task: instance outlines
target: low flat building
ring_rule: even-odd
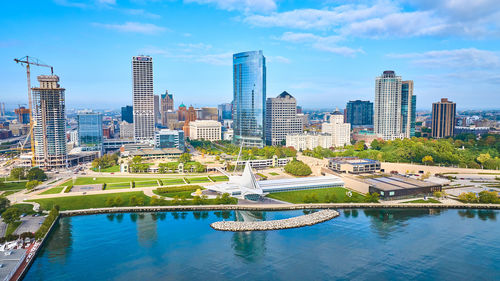
[[[132,150],[134,151],[129,151],[128,156],[133,158],[135,156],[140,156],[144,159],[177,159],[184,152],[176,148],[165,148],[161,149],[145,148],[141,148],[143,149]]]
[[[341,178],[333,175],[322,176],[318,177],[312,177],[294,178],[274,180],[257,181],[251,167],[248,161],[241,176],[230,176],[228,182],[214,185],[205,186],[209,191],[216,192],[220,194],[227,193],[231,196],[248,200],[257,201],[269,193],[277,192],[292,191],[311,189],[318,189],[336,187],[343,187],[344,183]]]
[[[260,159],[244,161],[237,161],[236,165],[239,166],[243,166],[248,162],[252,168],[257,169],[262,169],[270,167],[282,167],[286,165],[291,160],[288,158],[279,158],[275,155],[270,159]]]
[[[376,177],[363,180],[369,184],[369,193],[377,192],[380,196],[381,199],[386,200],[400,199],[410,197],[430,195],[437,191],[442,191],[442,185],[437,184],[396,175],[388,177]]]
[[[345,173],[355,174],[364,173],[372,173],[379,172],[381,168],[380,162],[376,160],[368,159],[361,159],[357,157],[334,157],[328,159],[328,168],[336,172]]]

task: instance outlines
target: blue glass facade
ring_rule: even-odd
[[[266,91],[266,71],[265,58],[262,51],[252,51],[235,54],[233,56],[233,124],[234,130],[233,143],[237,145],[243,145],[249,147],[264,147],[264,127],[265,113]]]
[[[416,102],[416,97],[413,93],[413,81],[403,81],[402,86],[401,110],[402,118],[402,132],[404,132],[407,137],[411,137],[415,136]]]
[[[373,103],[369,101],[354,100],[356,101],[348,101],[346,108],[346,123],[350,123],[353,126],[368,126],[373,125]]]
[[[133,123],[133,106],[125,106],[121,108],[121,111],[122,121],[125,121],[129,123]]]
[[[186,150],[185,149],[184,138],[184,131],[180,130],[170,130],[164,129],[155,133],[155,147],[159,149],[166,148],[177,148],[182,151]]]
[[[102,124],[103,119],[101,113],[89,112],[83,112],[78,114],[77,121],[78,119],[78,131],[79,145],[85,150],[102,150],[103,136],[103,128]]]

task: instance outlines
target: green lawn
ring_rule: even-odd
[[[1,182],[0,180],[0,191],[9,190],[18,190],[25,189],[26,182],[6,182],[8,183],[3,182],[3,178]]]
[[[280,174],[275,172],[270,172],[269,174],[274,176],[278,176]]]
[[[441,202],[437,200],[432,198],[429,198],[426,200],[421,199],[415,200],[404,202],[402,203],[441,203]]]
[[[228,177],[226,176],[211,176],[211,179],[217,182],[222,181],[227,181],[228,179]]]
[[[66,187],[62,186],[58,186],[60,187],[55,187],[47,190],[39,194],[42,194],[40,195],[49,194],[57,194],[61,192],[62,192],[62,190]]]
[[[198,183],[209,182],[210,180],[206,177],[197,177],[193,178],[188,178],[189,182],[192,183]]]
[[[117,184],[109,184],[106,186],[106,190],[121,189],[131,188],[130,187],[130,183],[121,183]]]
[[[190,191],[186,191],[167,193],[162,193],[156,190],[153,190],[153,193],[163,197],[168,197],[173,198],[177,196],[180,198],[192,198],[194,197],[190,194],[193,192],[197,190]]]
[[[46,210],[50,210],[54,205],[58,205],[60,208],[60,210],[74,210],[78,209],[99,208],[108,207],[106,204],[106,199],[111,198],[121,197],[123,203],[119,206],[130,206],[130,197],[133,196],[144,199],[145,205],[149,204],[150,197],[146,196],[142,191],[134,191],[136,192],[117,193],[107,194],[91,195],[73,196],[31,200],[40,204],[42,209]]]
[[[10,191],[6,191],[0,195],[3,197],[5,197],[14,193],[18,192],[20,190],[8,190]]]
[[[20,221],[16,221],[16,222],[8,224],[7,227],[5,234],[5,236],[7,236],[11,234],[19,227],[22,222]]]
[[[116,165],[114,166],[102,169],[101,168],[100,172],[109,172],[107,173],[114,172],[120,172],[120,165]],[[97,172],[100,170],[97,169],[92,169]]]
[[[185,184],[183,180],[180,178],[178,179],[161,179],[162,182],[164,186],[169,185],[181,184]]]
[[[318,199],[318,203],[324,203],[326,195],[330,196],[334,193],[337,199],[335,203],[341,203],[346,202],[346,195],[347,189],[340,187],[332,187],[334,188],[312,189],[308,190],[292,191],[272,193],[266,196],[268,197],[288,202],[297,204],[301,203],[305,203],[304,200],[306,196],[310,196],[314,194]],[[352,202],[363,202],[364,196],[358,193],[352,192]]]
[[[157,180],[153,180],[155,181],[147,181],[139,182],[135,182],[135,187],[147,187],[158,186],[158,184]]]
[[[28,204],[22,203],[20,204],[15,204],[10,207],[11,208],[15,208],[19,210],[23,214],[33,214],[36,212],[33,209],[34,206],[32,204]]]

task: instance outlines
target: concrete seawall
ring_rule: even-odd
[[[339,212],[332,210],[324,210],[314,213],[285,219],[266,221],[254,221],[250,222],[240,221],[220,221],[212,223],[210,226],[216,230],[237,232],[242,231],[259,231],[274,230],[294,228],[308,226],[324,222],[332,219],[340,215]]]
[[[500,204],[434,204],[430,203],[422,204],[413,204],[409,203],[403,204],[360,203],[359,203],[326,203],[322,204],[266,204],[244,205],[204,205],[182,206],[156,206],[134,207],[118,207],[60,211],[61,216],[71,216],[86,215],[108,213],[148,212],[177,211],[186,211],[237,210],[260,211],[300,210],[305,209],[340,209],[363,208],[394,209],[408,208],[413,209],[418,208],[427,209],[431,208],[436,209],[487,209],[496,210],[500,209]]]

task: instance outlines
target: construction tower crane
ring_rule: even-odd
[[[53,75],[53,67],[49,65],[44,64],[39,60],[32,57],[26,56],[19,59],[14,59],[15,63],[19,63],[23,66],[26,66],[27,76],[28,95],[29,103],[29,107],[30,127],[29,132],[27,137],[31,136],[31,144],[32,162],[32,166],[36,166],[35,157],[34,138],[33,131],[34,123],[33,119],[32,106],[31,87],[30,72],[30,65],[33,65],[43,67],[49,67],[51,70],[51,75]],[[20,148],[21,150],[24,149],[24,145],[26,144],[28,138],[24,142]]]

